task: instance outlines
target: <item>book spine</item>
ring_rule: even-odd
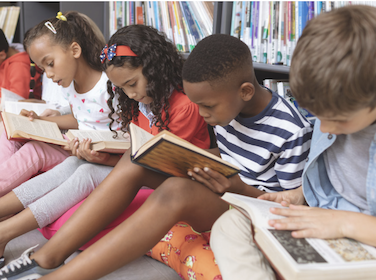
[[[254,61],[259,62],[261,62],[261,56],[262,42],[261,35],[262,31],[261,16],[261,12],[263,7],[262,5],[263,3],[258,1],[253,3],[255,3],[255,20],[254,18],[255,26],[255,41],[256,39],[255,48]]]
[[[195,23],[188,5],[187,1],[182,1],[180,2],[181,4],[183,13],[190,31],[195,40],[195,42],[198,42],[200,39],[199,31],[198,30]],[[196,46],[196,43],[195,44]]]
[[[193,4],[189,1],[186,2],[193,19],[195,23],[200,36],[200,40],[201,39],[205,38],[205,36],[199,23],[197,18],[197,14],[195,13],[192,5],[190,4]]]

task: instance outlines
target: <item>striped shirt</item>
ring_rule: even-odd
[[[267,106],[261,113],[256,116],[248,118],[243,118],[239,116],[232,120],[229,125],[222,127],[217,125],[214,130],[217,138],[217,142],[222,158],[227,161],[237,166],[241,169],[240,176],[243,182],[268,192],[273,192],[296,188],[300,186],[302,182],[301,178],[307,156],[308,156],[312,133],[312,125],[300,114],[298,110],[287,101],[274,92],[272,98]]]

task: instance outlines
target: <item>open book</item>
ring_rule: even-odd
[[[270,219],[284,218],[273,214],[268,210],[272,207],[276,207],[283,208],[280,204],[231,193],[225,193],[222,198],[244,214],[252,221],[255,242],[270,262],[274,269],[286,280],[326,280],[375,279],[376,273],[376,250],[375,248],[347,238],[326,240],[313,238],[299,239],[293,238],[290,231],[278,231],[269,226],[267,222]]]
[[[92,150],[110,153],[119,153],[123,154],[126,150],[130,148],[130,138],[128,133],[124,133],[120,131],[117,132],[116,138],[114,138],[114,133],[109,130],[104,131],[94,130],[78,130],[70,129],[66,134],[67,138],[71,140],[77,137],[80,141],[85,138],[88,138],[92,140],[91,145]]]
[[[66,145],[67,143],[60,131],[60,130],[56,123],[48,121],[36,119],[31,121],[26,117],[6,112],[2,112],[1,114],[7,137],[7,139],[18,140],[27,139],[40,141],[53,144],[62,145]]]
[[[227,177],[232,176],[240,172],[238,167],[225,161],[219,157],[210,153],[167,131],[162,131],[154,136],[136,125],[132,123],[128,126],[131,137],[131,155],[132,161],[145,167],[169,176],[188,177],[187,172],[195,167],[203,168],[207,167],[220,173]]]
[[[1,112],[6,134],[8,139],[18,140],[26,139],[35,140],[58,145],[66,145],[67,143],[56,123],[48,121],[36,119],[31,121],[26,117],[6,112]],[[130,146],[130,142],[129,135],[126,133],[118,132],[117,138],[113,139],[114,133],[109,130],[107,131],[85,130],[77,130],[71,129],[65,134],[70,141],[76,137],[80,140],[84,138],[92,138],[91,149],[98,151],[112,153],[124,153]]]
[[[7,112],[15,114],[19,114],[20,113],[22,109],[27,109],[25,110],[33,111],[38,115],[42,114],[46,109],[56,109],[55,106],[48,104],[41,103],[23,102],[19,102],[20,100],[24,100],[24,98],[20,96],[15,93],[4,88],[1,88],[1,110]]]

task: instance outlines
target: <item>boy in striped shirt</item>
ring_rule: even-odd
[[[256,197],[266,192],[276,192],[296,189],[300,187],[302,183],[301,176],[309,150],[312,131],[312,125],[299,113],[296,108],[275,93],[259,85],[256,79],[252,63],[252,57],[248,47],[241,41],[228,35],[216,34],[203,39],[196,47],[190,55],[183,68],[183,83],[185,92],[190,99],[199,106],[201,115],[207,123],[215,127],[218,147],[216,153],[229,162],[238,166],[241,170],[240,174],[229,179],[209,169],[196,169],[189,173],[195,181],[200,182],[215,193],[220,194],[226,191]],[[216,241],[216,232],[214,227],[211,240],[216,259],[224,279],[249,279],[249,274],[239,277],[236,264],[237,259],[243,255],[242,249],[248,247],[241,243],[234,247],[232,243],[237,239]],[[250,237],[250,221],[236,210],[229,210],[219,219],[229,231],[235,234],[240,229],[236,227],[244,225]],[[250,266],[265,266],[266,269],[256,269],[262,273],[253,279],[273,279],[274,275],[256,246],[252,246],[253,252],[246,260]],[[242,225],[232,223],[233,215],[241,221]],[[214,205],[210,205],[211,211],[215,211]],[[218,249],[220,254],[215,254]],[[221,205],[220,200],[216,204]],[[227,228],[226,224],[232,225]]]

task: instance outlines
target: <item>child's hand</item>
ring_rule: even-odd
[[[103,153],[95,151],[90,148],[90,145],[92,140],[90,139],[83,139],[79,145],[77,153],[78,153],[77,157],[82,158],[89,162],[102,164],[106,163],[109,159],[111,155],[108,153]]]
[[[27,117],[28,117],[31,122],[34,119],[39,119],[40,117],[33,111],[29,111],[25,109],[22,109],[20,113],[20,115]]]
[[[77,137],[71,140],[69,140],[66,136],[67,144],[67,145],[63,147],[64,150],[69,151],[72,156],[77,156],[77,152],[79,145],[79,141]],[[79,158],[81,159],[80,156]]]
[[[296,238],[319,238],[323,239],[340,238],[345,237],[345,229],[349,212],[336,210],[331,210],[313,207],[303,206],[301,205],[297,206],[291,204],[289,209],[275,208],[271,208],[270,212],[279,215],[286,216],[286,218],[274,220],[269,220],[269,225],[278,230],[293,230],[292,236]]]
[[[60,111],[51,109],[48,109],[44,110],[42,114],[39,116],[44,117],[48,117],[61,116],[61,115]]]
[[[267,193],[260,196],[257,198],[259,199],[271,201],[279,203],[283,206],[288,207],[290,204],[301,205],[305,204],[305,199],[303,194],[302,187],[299,187],[299,188],[292,190],[278,192],[272,193]]]
[[[237,193],[243,193],[240,191],[235,189],[234,185],[235,187],[240,179],[238,175],[228,178],[217,172],[206,167],[202,169],[195,167],[192,172],[190,169],[187,174],[193,179],[201,183],[213,191],[213,192],[221,194],[225,192],[229,191]]]

